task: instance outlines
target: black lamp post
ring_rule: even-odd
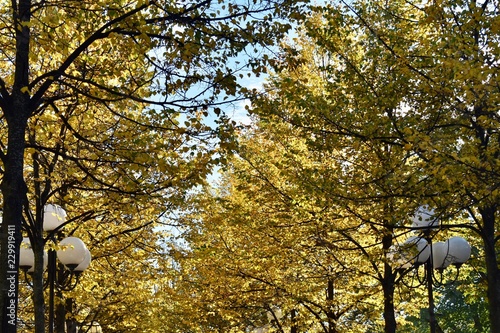
[[[443,242],[433,242],[433,237],[439,229],[439,220],[434,216],[434,212],[426,207],[419,207],[412,220],[413,223],[411,229],[417,234],[408,238],[403,244],[393,247],[388,255],[390,260],[394,263],[400,273],[401,281],[407,286],[413,288],[422,286],[426,286],[428,294],[430,333],[436,333],[436,324],[435,309],[433,293],[433,286],[438,285],[443,285],[454,282],[458,278],[459,270],[462,264],[468,260],[471,254],[471,248],[467,241],[461,237],[453,237]],[[444,270],[451,266],[455,268],[455,277],[446,283],[443,275]]]
[[[89,265],[91,260],[91,256],[90,252],[82,241],[76,237],[67,237],[58,242],[55,236],[59,227],[66,221],[66,212],[60,207],[56,205],[46,205],[44,211],[44,222],[43,226],[44,230],[49,233],[48,239],[55,244],[48,251],[48,255],[43,254],[47,259],[47,284],[44,286],[49,288],[49,333],[54,333],[54,317],[55,319],[54,301],[56,290],[59,292],[71,290],[76,287],[80,275]],[[30,244],[29,238],[24,238],[21,245],[20,256],[20,267],[24,272],[28,281],[28,274],[34,271],[34,254]],[[56,260],[59,259],[59,264]]]

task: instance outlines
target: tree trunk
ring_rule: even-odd
[[[77,333],[77,323],[73,315],[73,299],[68,297],[65,301],[65,310],[68,315],[69,313],[69,316],[66,321],[66,323],[67,333]]]
[[[334,283],[331,277],[328,279],[327,288],[327,293],[328,309],[327,313],[328,323],[328,333],[337,333],[336,325],[337,319],[332,305],[334,300]]]
[[[11,333],[16,332],[17,320],[17,306],[19,274],[19,247],[22,240],[21,227],[24,201],[26,197],[27,189],[24,180],[24,166],[25,134],[27,126],[27,121],[31,113],[30,96],[28,91],[29,73],[29,58],[30,34],[29,23],[31,15],[31,0],[19,0],[16,4],[13,0],[13,21],[16,28],[16,48],[14,82],[11,96],[3,96],[2,106],[8,128],[7,153],[4,159],[4,176],[1,188],[3,196],[3,215],[2,232],[0,236],[0,309],[2,309],[2,321],[0,333]],[[9,254],[9,250],[13,250],[13,254]]]
[[[24,162],[24,150],[25,144],[24,137],[26,125],[26,119],[22,119],[22,114],[18,117],[9,121],[8,148],[5,164],[5,171],[2,184],[3,204],[3,213],[2,234],[0,240],[0,279],[0,288],[1,292],[0,303],[0,307],[2,310],[2,318],[1,333],[7,333],[16,332],[18,287],[19,277],[19,248],[22,240],[21,227],[23,204],[27,191],[23,176]]]
[[[35,267],[33,275],[33,297],[34,309],[35,329],[35,333],[45,333],[45,311],[44,288],[43,274],[44,270],[44,243],[43,238],[35,236],[32,245],[35,257]]]
[[[480,212],[483,220],[483,237],[487,275],[487,279],[488,285],[487,294],[489,306],[490,331],[493,333],[500,333],[500,276],[497,261],[497,256],[495,248],[495,217],[496,207],[491,206],[491,207],[480,208]]]
[[[63,299],[63,296],[61,292],[57,292],[56,295],[55,313],[54,330],[55,333],[66,333],[66,310],[65,303]]]
[[[34,228],[31,228],[33,238],[31,242],[35,258],[35,265],[33,275],[33,294],[35,329],[35,333],[45,333],[45,311],[44,288],[44,282],[43,278],[44,274],[44,265],[45,243],[43,235],[43,222],[45,197],[41,188],[42,183],[38,180],[42,178],[40,173],[39,156],[38,152],[34,152],[32,156],[33,163],[34,187],[34,191],[36,202],[35,208],[36,212],[34,218]]]
[[[384,318],[384,333],[396,333],[396,324],[394,302],[394,291],[395,275],[389,263],[385,262],[384,265],[384,274],[382,284],[384,300],[384,310],[383,314]],[[386,233],[382,240],[383,248],[385,253],[387,252],[392,244],[393,237],[392,236],[392,231]]]
[[[293,333],[298,333],[298,330],[296,318],[297,314],[297,310],[293,309],[292,308],[291,315],[291,325],[290,332]]]

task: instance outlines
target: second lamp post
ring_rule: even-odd
[[[410,287],[426,286],[428,293],[430,333],[436,333],[436,326],[435,310],[433,294],[433,285],[441,285],[445,284],[443,280],[443,271],[450,265],[455,267],[456,271],[456,275],[452,282],[457,278],[460,266],[468,260],[471,254],[471,248],[467,241],[461,237],[452,237],[443,242],[433,242],[432,238],[440,227],[439,222],[433,211],[423,206],[418,208],[412,220],[413,223],[411,229],[417,234],[410,237],[402,244],[394,249],[389,255],[399,269],[404,283],[404,277],[410,275],[412,278],[412,283],[404,284]],[[424,268],[421,273],[420,266]],[[414,285],[413,280],[417,280]]]

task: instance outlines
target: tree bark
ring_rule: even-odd
[[[35,257],[35,267],[33,275],[33,299],[34,307],[35,329],[36,333],[45,333],[45,311],[44,288],[43,274],[44,270],[44,243],[43,238],[35,236],[32,245]]]
[[[3,215],[2,232],[0,236],[0,309],[2,309],[2,323],[0,333],[11,333],[16,332],[17,322],[17,306],[19,275],[19,248],[22,240],[21,227],[23,215],[23,204],[26,197],[27,189],[24,180],[24,166],[25,134],[27,126],[27,121],[31,113],[30,96],[28,91],[29,73],[29,56],[30,32],[28,23],[31,16],[31,0],[21,0],[17,2],[13,1],[13,21],[16,28],[16,49],[14,83],[11,96],[3,96],[3,110],[8,128],[7,153],[4,157],[4,176],[1,188],[3,196]],[[9,250],[13,251],[10,255]]]
[[[394,293],[395,275],[389,263],[385,262],[384,265],[384,274],[382,284],[384,300],[384,333],[396,333],[396,324],[394,302]],[[392,231],[386,233],[382,240],[383,248],[386,253],[392,244],[393,237],[392,236]]]
[[[491,206],[491,207],[480,208],[480,212],[483,220],[483,237],[488,286],[487,290],[487,294],[489,306],[490,332],[494,333],[500,333],[500,274],[497,261],[498,260],[495,248],[495,217],[496,207]]]
[[[334,298],[334,282],[331,276],[328,280],[327,287],[327,293],[328,309],[327,313],[328,323],[328,333],[337,333],[336,322],[337,324],[337,317],[332,307],[333,302]]]
[[[292,308],[291,315],[291,325],[290,332],[293,333],[298,333],[298,329],[296,317],[297,315],[297,310],[293,309]]]
[[[3,215],[2,232],[0,240],[0,280],[0,288],[1,292],[0,303],[0,307],[2,310],[2,318],[1,333],[7,333],[16,332],[18,287],[19,277],[19,248],[22,240],[21,227],[23,204],[27,191],[23,176],[24,162],[24,149],[25,145],[24,136],[27,122],[27,118],[21,115],[18,117],[8,117],[9,126],[7,155],[5,161],[5,171],[2,186],[2,192],[4,200],[3,205]]]
[[[56,295],[55,313],[54,330],[55,333],[65,333],[66,331],[66,310],[65,303],[63,299],[63,296],[61,292],[57,292]]]

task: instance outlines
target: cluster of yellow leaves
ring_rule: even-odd
[[[318,160],[312,151],[306,149],[305,140],[301,139],[287,126],[276,122],[262,127],[242,140],[238,156],[231,163],[230,172],[223,177],[216,190],[208,189],[194,197],[190,207],[193,212],[182,220],[187,229],[185,237],[188,248],[177,248],[181,279],[176,287],[190,289],[194,297],[185,300],[179,295],[177,300],[179,316],[193,316],[191,330],[200,331],[216,324],[246,330],[262,327],[287,327],[296,326],[303,330],[320,331],[322,326],[343,331],[357,332],[366,329],[366,323],[372,321],[372,328],[378,327],[381,318],[374,311],[380,304],[377,276],[383,268],[378,242],[369,225],[361,222],[341,204],[340,198],[331,197],[338,181],[334,174],[341,171],[343,161],[333,153],[330,159]],[[184,311],[196,301],[197,314]],[[269,321],[270,313],[278,311],[281,315]],[[325,293],[330,283],[334,284],[330,294]],[[365,246],[370,256],[361,253]],[[380,214],[366,210],[364,214]],[[364,208],[359,207],[357,211],[360,215]]]
[[[169,306],[161,292],[171,282],[171,265],[160,242],[163,233],[156,228],[182,202],[186,192],[205,178],[215,161],[213,139],[216,135],[221,140],[232,135],[225,128],[215,131],[203,122],[212,104],[219,99],[219,93],[234,94],[238,92],[233,67],[241,67],[232,60],[249,45],[268,45],[290,28],[288,24],[271,18],[286,16],[290,7],[301,6],[297,3],[280,6],[265,2],[254,2],[248,6],[210,2],[197,3],[168,1],[103,0],[99,1],[45,1],[38,3],[24,2],[29,8],[19,15],[18,9],[23,9],[22,1],[0,1],[0,49],[1,111],[29,117],[26,140],[24,177],[29,188],[24,227],[27,234],[41,242],[43,237],[40,214],[44,204],[50,202],[62,205],[74,220],[65,227],[64,233],[81,237],[91,250],[94,260],[77,289],[63,296],[76,302],[72,313],[80,324],[96,319],[107,331],[157,332],[165,320],[160,308]],[[24,99],[23,110],[13,110],[7,99],[20,91]],[[2,147],[7,148],[7,135],[12,129],[2,122]],[[31,329],[32,318],[29,311],[23,311],[24,329]],[[39,330],[44,320],[43,315],[36,318]],[[16,133],[23,133],[24,128],[15,128]],[[34,306],[41,311],[43,303]]]
[[[498,230],[498,221],[483,219],[479,213],[491,208],[498,214],[498,92],[496,60],[498,44],[497,15],[493,6],[451,1],[437,3],[358,1],[344,4],[320,6],[318,13],[305,23],[305,33],[297,38],[294,45],[284,45],[280,58],[275,62],[277,74],[270,79],[268,95],[255,99],[252,111],[259,116],[258,129],[242,137],[238,153],[218,188],[206,190],[191,203],[192,214],[185,217],[187,248],[178,250],[181,279],[179,288],[191,287],[199,308],[194,326],[199,331],[213,326],[215,331],[223,325],[248,330],[264,327],[277,330],[297,326],[299,330],[320,331],[332,327],[341,331],[356,332],[359,325],[370,325],[370,331],[394,331],[397,327],[383,317],[393,316],[400,326],[411,316],[418,316],[426,298],[422,288],[413,293],[402,284],[395,269],[387,265],[386,255],[391,245],[404,241],[410,217],[419,205],[428,204],[438,209],[446,228],[461,225],[470,229],[454,229],[449,235],[466,234],[474,246],[475,255],[470,263],[473,275],[462,274],[464,293],[470,295],[472,281],[480,278],[484,263],[479,260],[485,246],[482,227],[491,223]],[[335,296],[330,300],[325,293],[330,278],[335,284]],[[267,315],[278,308],[284,316],[269,322]],[[474,302],[481,302],[485,294],[473,294]],[[188,306],[179,300],[180,313]],[[395,308],[382,306],[384,299]]]

